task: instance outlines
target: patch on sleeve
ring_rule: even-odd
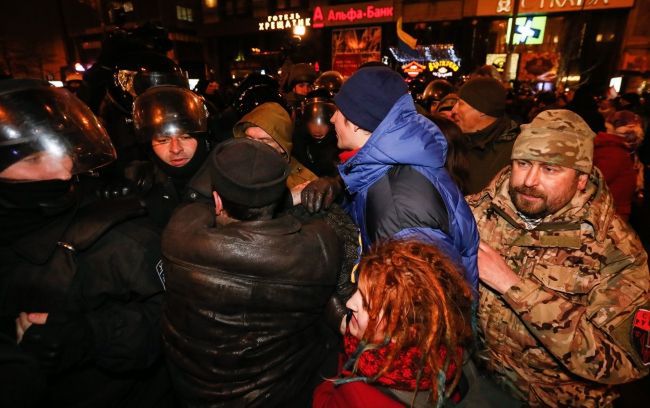
[[[643,363],[646,366],[650,365],[650,310],[642,309],[640,308],[635,312],[632,330],[632,343]]]
[[[162,260],[159,260],[155,267],[158,276],[162,284],[164,290],[166,290],[165,283],[165,273]]]

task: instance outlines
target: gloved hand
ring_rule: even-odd
[[[336,176],[337,177],[322,177],[309,183],[302,191],[301,198],[302,205],[311,213],[315,213],[328,208],[332,204],[343,189],[343,183],[340,177]]]
[[[100,198],[109,199],[114,199],[124,197],[133,194],[138,194],[147,193],[153,184],[154,172],[153,163],[145,161],[134,161],[127,164],[123,171],[123,175],[114,177],[101,187],[97,189],[97,194]]]
[[[93,345],[93,336],[92,329],[88,321],[82,314],[68,313],[56,313],[50,313],[45,324],[32,324],[25,332],[20,344],[21,348],[35,357],[45,369],[55,372],[59,372],[81,363],[88,358]]]
[[[134,189],[131,182],[127,180],[123,179],[121,180],[112,180],[104,185],[97,189],[97,194],[100,198],[105,199],[115,199],[128,196],[133,193]]]

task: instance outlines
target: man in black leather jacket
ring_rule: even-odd
[[[275,214],[286,190],[285,184],[289,171],[286,161],[269,146],[246,139],[236,139],[219,145],[209,156],[214,204],[193,203],[180,207],[173,216],[163,234],[163,253],[168,282],[163,322],[163,338],[174,384],[183,402],[189,406],[231,407],[236,406],[310,406],[312,389],[327,374],[321,370],[328,354],[327,329],[323,323],[328,302],[335,291],[338,279],[347,280],[351,262],[342,263],[345,253],[341,230],[353,225],[341,210],[335,210],[317,218],[300,212]],[[346,238],[354,240],[355,235],[348,233]]]

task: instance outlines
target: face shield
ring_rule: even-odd
[[[38,163],[44,168],[66,168],[73,176],[106,165],[115,159],[115,151],[104,128],[86,105],[65,89],[51,87],[41,81],[31,80],[7,80],[0,83],[0,172],[4,173],[13,166],[20,167],[24,164],[30,164],[34,169]],[[20,180],[31,180],[28,173]]]
[[[208,113],[203,98],[188,89],[172,86],[158,86],[149,89],[135,99],[133,115],[134,124],[140,143],[148,143],[155,137],[172,137],[186,134],[193,137],[206,135],[208,128]]]

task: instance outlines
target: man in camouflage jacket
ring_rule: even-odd
[[[638,238],[628,225],[616,216],[612,199],[599,170],[592,165],[594,134],[579,116],[566,110],[551,110],[542,113],[529,125],[525,125],[513,148],[512,165],[501,171],[486,189],[468,199],[476,219],[482,241],[479,252],[480,299],[479,303],[480,357],[487,369],[513,394],[530,406],[610,406],[617,395],[612,386],[637,379],[647,374],[650,361],[648,335],[650,308],[648,294],[649,278],[647,256]]]

